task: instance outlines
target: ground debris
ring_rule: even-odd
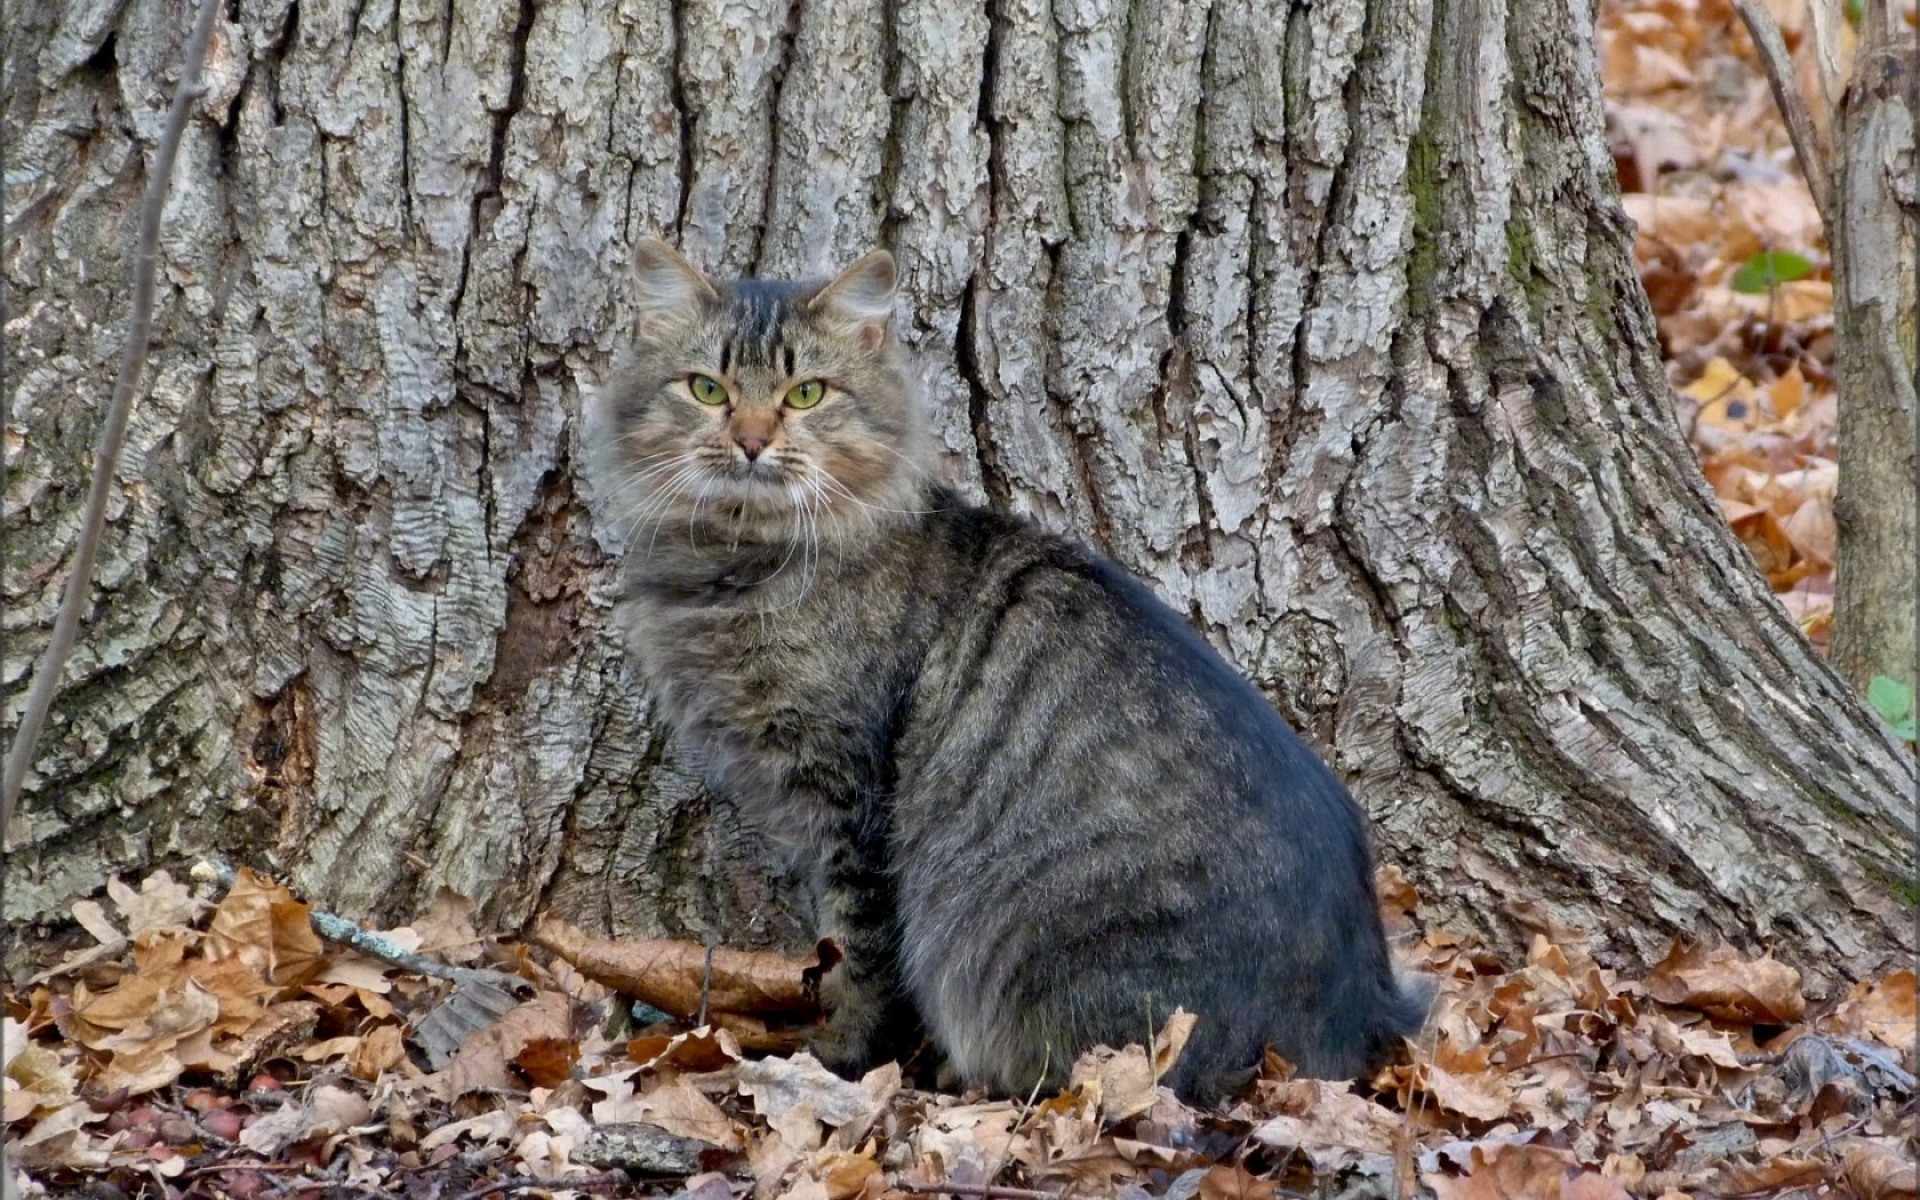
[[[1521,902],[1516,915],[1536,933],[1525,964],[1504,965],[1481,945],[1413,929],[1413,965],[1436,978],[1439,994],[1428,1028],[1403,1061],[1358,1084],[1299,1079],[1273,1054],[1238,1097],[1217,1111],[1195,1111],[1157,1083],[1179,1056],[1194,1018],[1174,1012],[1151,1046],[1090,1052],[1063,1093],[1008,1099],[942,1094],[894,1063],[847,1081],[802,1051],[767,1054],[736,1034],[710,986],[708,1025],[667,1021],[632,1030],[631,1003],[570,965],[507,937],[463,936],[463,958],[514,976],[529,998],[500,993],[456,1023],[440,1019],[460,984],[300,935],[301,903],[278,885],[243,874],[242,898],[183,897],[166,878],[112,888],[127,929],[93,909],[83,915],[105,953],[84,952],[6,996],[5,1114],[13,1184],[21,1195],[259,1197],[669,1194],[699,1200],[876,1200],[915,1192],[1003,1200],[1052,1195],[1133,1200],[1274,1200],[1291,1194],[1602,1197],[1823,1188],[1879,1197],[1912,1195],[1907,1142],[1916,1133],[1913,972],[1865,982],[1833,1004],[1811,1004],[1785,966],[1718,946],[1678,945],[1638,974],[1598,968],[1584,938]],[[1404,924],[1418,911],[1418,894],[1391,875],[1381,882]],[[418,948],[417,929],[382,936]]]

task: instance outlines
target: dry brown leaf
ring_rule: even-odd
[[[743,1148],[745,1142],[736,1124],[701,1092],[675,1073],[667,1072],[653,1088],[643,1094],[634,1094],[631,1081],[639,1074],[638,1068],[631,1068],[606,1076],[582,1081],[591,1089],[606,1094],[606,1098],[591,1105],[591,1118],[597,1124],[652,1124],[678,1137],[692,1138],[735,1150]]]
[[[1432,1060],[1417,1067],[1417,1078],[1442,1110],[1484,1121],[1500,1120],[1511,1111],[1515,1094],[1500,1070],[1491,1064],[1493,1047],[1484,1043],[1472,1046],[1461,1046],[1448,1036],[1436,1037]]]
[[[83,1100],[57,1109],[43,1117],[19,1137],[8,1136],[6,1156],[9,1164],[31,1169],[54,1169],[83,1170],[106,1165],[108,1156],[87,1137],[85,1126],[105,1120],[107,1114],[96,1111]]]
[[[1863,981],[1854,986],[1847,997],[1820,1025],[1824,1029],[1845,1035],[1870,1037],[1892,1048],[1903,1051],[1915,1046],[1916,1039],[1916,973],[1909,968],[1891,973],[1878,982]]]
[[[1015,1127],[1022,1115],[1017,1106],[1005,1100],[932,1109],[912,1132],[910,1143],[916,1160],[932,1167],[931,1179],[957,1174],[983,1177],[1014,1156]]]
[[[1711,1190],[1718,1193],[1765,1193],[1794,1188],[1812,1188],[1829,1181],[1831,1173],[1827,1165],[1820,1162],[1783,1155],[1776,1155],[1763,1162],[1755,1163],[1732,1161],[1720,1164],[1710,1182]]]
[[[307,1092],[302,1103],[290,1104],[267,1115],[240,1133],[240,1145],[271,1158],[290,1145],[330,1137],[367,1122],[373,1113],[369,1101],[358,1092],[331,1085],[318,1085]]]
[[[751,1099],[757,1112],[778,1132],[790,1149],[805,1153],[818,1148],[821,1143],[820,1123],[836,1128],[870,1120],[885,1100],[877,1103],[873,1091],[835,1075],[809,1054],[801,1053],[788,1060],[769,1059],[739,1064],[735,1077],[739,1091]]]
[[[571,1077],[573,1068],[580,1056],[579,1042],[571,1036],[559,1037],[533,1037],[510,1059],[521,1075],[535,1086],[549,1088],[557,1086]]]
[[[1663,1053],[1675,1056],[1691,1056],[1703,1059],[1717,1067],[1729,1070],[1741,1070],[1742,1066],[1728,1034],[1699,1026],[1683,1026],[1657,1013],[1649,1013],[1643,1019],[1643,1025],[1656,1047]]]
[[[76,1098],[76,1081],[71,1067],[62,1063],[58,1054],[43,1045],[29,1041],[24,1023],[9,1017],[4,1019],[5,1097],[4,1121],[9,1125],[31,1117],[42,1116],[73,1103]]]
[[[886,1177],[880,1166],[869,1156],[841,1150],[824,1151],[808,1168],[823,1186],[826,1200],[876,1200],[886,1189]]]
[[[1421,1180],[1433,1188],[1439,1200],[1626,1200],[1628,1193],[1616,1182],[1595,1171],[1582,1169],[1570,1152],[1539,1145],[1490,1142],[1471,1146],[1468,1157],[1468,1173],[1460,1177],[1436,1171],[1422,1173]]]
[[[238,957],[274,983],[284,986],[298,984],[310,978],[324,966],[324,946],[311,927],[308,906],[295,899],[284,887],[260,879],[244,867],[237,872],[235,882],[216,909],[205,939],[209,958]]]
[[[702,984],[708,969],[708,947],[692,942],[652,939],[613,940],[593,937],[549,914],[537,918],[529,940],[571,963],[585,976],[682,1019],[695,1019],[702,1009]],[[819,969],[820,959],[798,960],[774,953],[715,948],[712,953],[710,984],[706,991],[707,1009],[743,1013],[805,1013],[817,1011],[817,1002],[806,986],[807,972]]]
[[[1404,1116],[1356,1094],[1347,1085],[1320,1080],[1297,1080],[1260,1086],[1261,1098],[1279,1114],[1254,1129],[1249,1137],[1267,1146],[1300,1149],[1319,1172],[1336,1172],[1359,1164],[1364,1159],[1391,1156],[1404,1123]]]
[[[684,1072],[707,1072],[719,1070],[742,1059],[742,1049],[730,1031],[704,1026],[698,1029],[674,1035],[652,1035],[634,1039],[627,1044],[627,1059],[649,1069],[671,1067]]]
[[[1198,1194],[1201,1200],[1273,1200],[1277,1191],[1275,1183],[1253,1176],[1239,1163],[1223,1163],[1211,1167],[1199,1181]]]
[[[1676,940],[1643,982],[1648,994],[1665,1005],[1695,1009],[1725,1020],[1749,1023],[1784,1024],[1800,1018],[1806,1009],[1799,972],[1767,955],[1757,959],[1746,959],[1730,946],[1684,945]]]
[[[1845,1143],[1840,1175],[1852,1192],[1863,1200],[1914,1200],[1920,1177],[1908,1146],[1907,1153],[1877,1142],[1858,1139]]]
[[[464,963],[480,958],[484,943],[473,922],[478,908],[473,901],[442,885],[437,891],[426,912],[410,923],[409,927],[419,940],[411,949],[447,962]]]
[[[524,1084],[508,1066],[531,1042],[543,1039],[570,1039],[572,1035],[572,1001],[563,992],[543,992],[504,1014],[501,1018],[471,1034],[453,1056],[444,1073],[449,1099],[478,1090],[520,1089]]]
[[[1175,1065],[1195,1026],[1196,1015],[1176,1009],[1155,1037],[1151,1059],[1146,1049],[1134,1044],[1117,1051],[1102,1045],[1080,1056],[1070,1072],[1069,1086],[1081,1090],[1098,1106],[1102,1119],[1110,1123],[1126,1119],[1149,1110],[1159,1099],[1159,1081]]]
[[[149,930],[183,929],[195,923],[212,905],[205,898],[195,896],[187,885],[174,881],[168,872],[162,870],[145,877],[137,892],[114,875],[108,878],[107,891],[127,923],[129,936],[136,938]]]

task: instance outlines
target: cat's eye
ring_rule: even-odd
[[[820,380],[808,380],[795,385],[785,394],[785,403],[790,407],[796,409],[807,409],[815,406],[824,398],[825,385]]]
[[[704,405],[716,406],[725,402],[728,397],[725,387],[714,378],[701,374],[692,374],[687,381],[694,398]]]

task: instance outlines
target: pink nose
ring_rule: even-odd
[[[755,461],[768,444],[765,437],[748,434],[737,434],[734,439],[749,461]]]

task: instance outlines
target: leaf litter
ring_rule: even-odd
[[[1638,226],[1634,260],[1653,307],[1676,408],[1725,516],[1779,599],[1813,643],[1825,651],[1833,614],[1836,479],[1833,282],[1825,232],[1747,32],[1729,0],[1601,0],[1598,27],[1609,135],[1627,214]],[[1813,27],[1816,9],[1841,7],[1838,0],[1766,0],[1789,49],[1797,85],[1823,131],[1829,121]],[[1849,23],[1835,23],[1838,79],[1846,79],[1856,39]],[[1893,0],[1891,8],[1912,44],[1914,0]]]
[[[1442,985],[1428,1028],[1405,1061],[1361,1085],[1297,1079],[1276,1055],[1238,1100],[1215,1112],[1192,1110],[1157,1085],[1192,1022],[1177,1013],[1148,1048],[1101,1050],[1076,1064],[1068,1091],[1014,1101],[920,1090],[892,1064],[848,1082],[800,1050],[831,944],[809,961],[668,942],[610,942],[546,923],[525,944],[478,933],[473,903],[448,891],[393,942],[448,963],[487,962],[528,982],[528,996],[425,976],[321,941],[287,890],[243,873],[220,899],[158,872],[72,909],[94,943],[6,995],[4,1102],[10,1182],[19,1195],[255,1197],[658,1194],[705,1200],[893,1200],[928,1190],[1009,1200],[1058,1193],[1142,1200],[1267,1200],[1326,1187],[1351,1195],[1432,1194],[1442,1198],[1847,1194],[1875,1198],[1914,1197],[1916,976],[1910,970],[1859,983],[1835,1003],[1809,1004],[1791,967],[1719,946],[1677,945],[1635,980],[1595,966],[1579,933],[1543,924],[1523,965],[1507,965],[1471,942],[1411,931],[1412,888],[1387,870],[1380,891],[1411,960]],[[1728,0],[1602,0],[1598,28],[1611,142],[1679,413],[1728,521],[1802,629],[1823,646],[1831,619],[1835,468],[1831,265],[1822,229],[1747,38]],[[1819,97],[1806,6],[1774,0],[1805,93]],[[630,1008],[617,987],[680,1019],[623,1032]]]
[[[85,900],[82,926],[109,954],[83,949],[5,996],[5,1121],[18,1195],[283,1198],[657,1195],[699,1200],[899,1200],[922,1193],[1023,1200],[1037,1194],[1144,1200],[1266,1200],[1311,1192],[1452,1197],[1850,1194],[1884,1199],[1914,1195],[1916,985],[1913,971],[1897,971],[1823,1003],[1810,1001],[1791,966],[1722,946],[1678,944],[1635,977],[1597,966],[1584,935],[1541,918],[1524,963],[1507,964],[1476,943],[1414,926],[1419,896],[1390,868],[1379,881],[1409,966],[1433,976],[1440,991],[1426,1030],[1400,1062],[1357,1084],[1300,1079],[1273,1053],[1240,1096],[1212,1111],[1190,1108],[1160,1084],[1194,1028],[1191,1013],[1169,1014],[1150,1047],[1102,1048],[1081,1057],[1062,1092],[1007,1099],[947,1093],[894,1062],[845,1080],[798,1048],[820,1014],[802,1003],[833,956],[710,955],[700,945],[594,939],[543,920],[540,940],[580,949],[592,971],[527,941],[473,932],[470,906],[444,894],[416,926],[384,932],[398,946],[432,944],[525,981],[526,997],[495,1002],[436,1066],[419,1032],[462,986],[314,937],[308,907],[281,886],[240,871],[223,897],[156,872],[135,890],[116,880],[107,889],[116,912]],[[636,1025],[635,1002],[589,975],[651,971],[635,992],[708,996],[709,1013]],[[458,903],[469,926],[456,938],[422,936]],[[708,960],[748,970],[754,981],[713,979]],[[744,1015],[717,1007],[721,995],[761,1009]],[[738,1020],[756,1033],[758,1050],[727,1026]]]

